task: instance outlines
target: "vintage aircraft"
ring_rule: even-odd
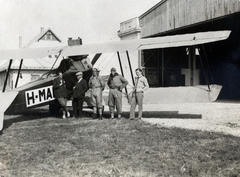
[[[42,58],[51,55],[56,56],[56,60],[63,56],[64,58],[57,70],[60,70],[65,74],[63,75],[73,81],[69,81],[68,89],[71,90],[73,86],[70,84],[75,82],[75,73],[79,71],[84,72],[84,76],[86,79],[90,77],[92,67],[100,57],[102,53],[117,52],[122,75],[123,73],[119,52],[126,52],[130,50],[142,50],[164,48],[187,46],[185,47],[193,47],[202,44],[214,42],[227,39],[232,31],[214,31],[212,32],[206,32],[160,37],[142,39],[122,41],[99,44],[92,44],[71,46],[30,49],[6,50],[0,50],[0,59],[6,59],[10,61],[9,63],[8,72],[10,71],[12,60],[17,59],[27,59]],[[27,109],[50,104],[50,109],[54,110],[55,101],[52,88],[52,81],[56,76],[53,70],[39,79],[24,86],[5,92],[6,82],[8,78],[8,73],[7,74],[3,91],[0,95],[1,106],[0,109],[0,131],[3,127],[4,117],[4,113],[10,112],[13,114]],[[147,103],[151,102],[151,98],[156,98],[156,95],[163,95],[162,98],[158,97],[160,99],[153,99],[152,103],[190,102],[210,102],[216,100],[222,87],[218,85],[209,85],[207,86],[196,86],[167,88],[150,88],[147,93],[149,99],[145,99]],[[184,93],[189,92],[194,93],[190,100]],[[86,56],[90,54],[95,54],[95,55],[91,62]],[[129,67],[130,67],[132,79],[133,77],[129,56],[127,52]],[[166,93],[170,90],[170,94]],[[21,66],[19,69],[19,74],[20,72]]]

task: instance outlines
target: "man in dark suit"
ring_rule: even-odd
[[[78,72],[77,74],[76,72],[77,80],[78,80],[74,88],[73,89],[73,100],[72,104],[73,106],[73,110],[74,118],[77,118],[82,117],[82,112],[83,102],[85,95],[85,94],[88,89],[87,82],[84,78],[83,80],[83,74],[82,72]]]

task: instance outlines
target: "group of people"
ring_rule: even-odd
[[[105,88],[105,83],[103,78],[99,74],[100,71],[96,68],[93,68],[93,73],[88,82],[83,78],[83,73],[81,72],[76,73],[77,81],[73,87],[72,98],[73,114],[74,118],[81,118],[83,115],[82,108],[83,110],[83,103],[85,94],[89,89],[91,92],[91,100],[93,108],[93,118],[96,119],[102,120],[103,109],[102,98],[102,93]],[[128,81],[122,76],[118,74],[115,68],[111,68],[110,75],[107,84],[109,88],[108,103],[111,119],[114,119],[114,114],[115,108],[117,111],[117,118],[122,118],[122,90],[128,85]],[[129,118],[132,120],[137,119],[141,119],[143,110],[143,101],[144,93],[149,87],[147,79],[143,76],[142,71],[139,67],[134,71],[136,72],[135,85],[133,86],[133,90],[128,96],[130,105],[130,114]],[[58,77],[54,79],[53,84],[53,88],[55,97],[58,101],[63,109],[63,113],[62,118],[70,117],[69,109],[68,111],[67,106],[67,102],[68,92],[66,88],[66,84],[63,78],[63,74],[60,72]],[[135,109],[138,104],[138,116],[139,117],[135,118]]]

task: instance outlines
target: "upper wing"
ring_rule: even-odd
[[[205,32],[188,34],[159,37],[142,39],[113,42],[106,43],[100,44],[92,44],[73,46],[69,46],[64,49],[62,53],[63,56],[67,56],[82,55],[89,54],[104,53],[121,51],[136,50],[152,49],[159,48],[168,48],[172,47],[189,46],[207,43],[223,40],[228,38],[231,32],[232,31],[216,31],[212,32]]]
[[[204,32],[178,35],[159,37],[131,40],[122,41],[105,43],[80,45],[74,46],[57,47],[47,48],[34,48],[11,50],[0,50],[0,59],[19,59],[38,58],[42,58],[46,56],[51,55],[59,54],[60,51],[62,56],[71,56],[93,54],[109,53],[112,52],[134,50],[142,50],[146,49],[165,48],[185,46],[189,46],[207,43],[214,42],[227,39],[232,31],[214,31],[212,32]]]
[[[13,59],[28,59],[41,58],[45,57],[49,55],[56,55],[66,47],[51,47],[49,48],[25,48],[21,49],[5,50],[0,50],[0,60]]]

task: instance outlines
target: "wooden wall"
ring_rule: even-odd
[[[151,9],[139,17],[140,23],[141,28],[142,26],[142,31],[141,35],[144,37],[150,36],[158,34],[183,27],[191,25],[218,18],[238,12],[240,12],[240,0],[162,0],[161,2]]]

